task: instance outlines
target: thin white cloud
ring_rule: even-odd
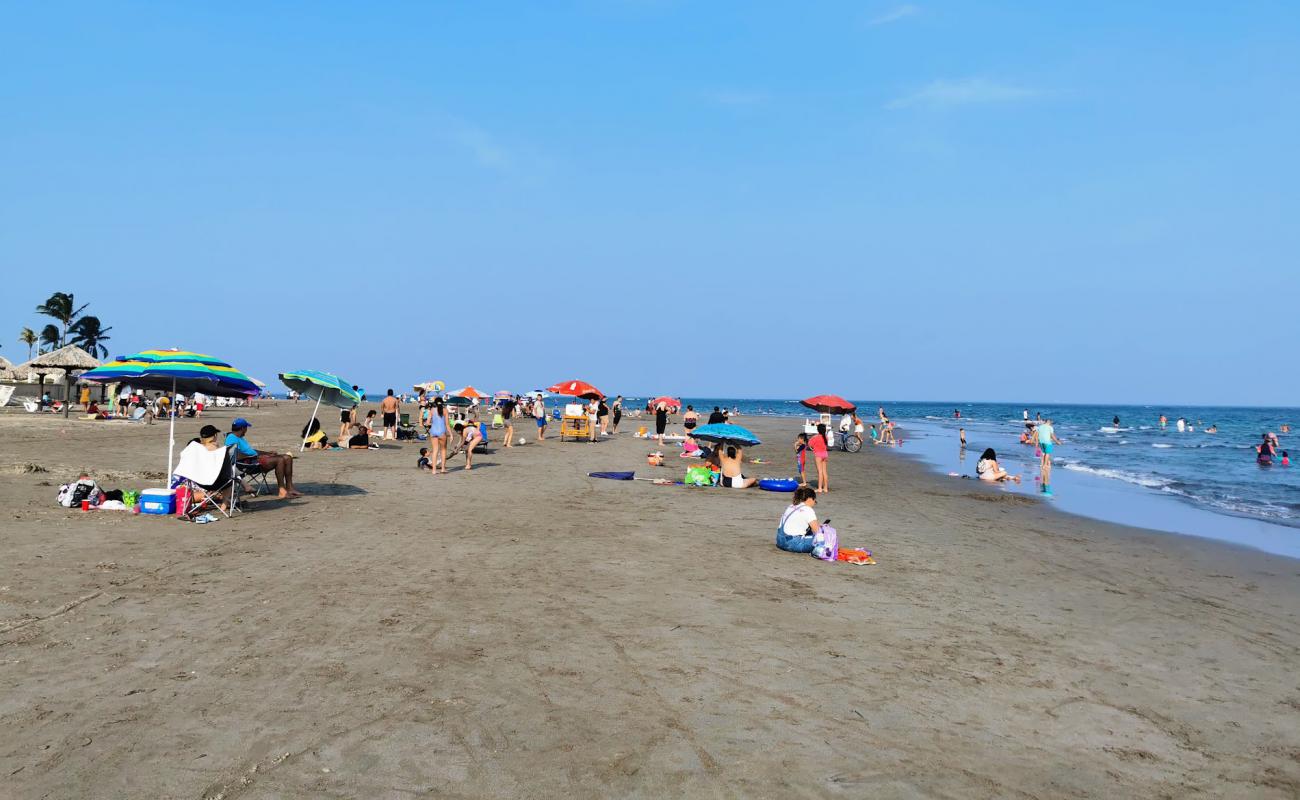
[[[764,92],[745,90],[726,89],[704,92],[705,99],[718,105],[733,107],[750,107],[764,104],[769,98]]]
[[[976,105],[1005,104],[1030,100],[1041,96],[1041,92],[1035,89],[997,82],[984,78],[975,77],[952,80],[935,80],[912,93],[896,98],[887,104],[887,108],[894,109],[910,108],[943,109]]]
[[[906,3],[898,6],[888,11],[867,20],[867,25],[872,26],[880,26],[890,24],[918,14],[921,10],[920,7],[910,3]]]
[[[484,130],[468,123],[462,122],[456,125],[452,133],[453,140],[465,147],[480,165],[487,168],[502,171],[509,169],[513,160],[511,153]]]

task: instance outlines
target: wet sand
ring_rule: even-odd
[[[1296,797],[1300,792],[1300,689],[1293,669],[1300,652],[1300,562],[1200,540],[1131,529],[1060,514],[1035,500],[932,474],[888,451],[831,455],[832,492],[819,504],[819,516],[833,518],[844,545],[873,549],[878,566],[828,564],[775,550],[771,539],[787,495],[589,479],[588,471],[636,469],[639,477],[680,477],[686,461],[648,468],[631,419],[613,442],[531,444],[480,456],[474,471],[435,477],[416,471],[414,442],[368,452],[308,452],[297,463],[301,501],[258,498],[242,516],[205,526],[111,512],[67,511],[53,504],[57,486],[87,468],[107,489],[155,486],[166,455],[165,427],[1,415],[0,430],[0,796],[30,798],[801,796],[944,797]],[[309,407],[287,403],[248,411],[255,446],[292,449]],[[763,439],[761,474],[789,474],[791,420],[745,419]],[[223,429],[235,414],[220,409],[209,416]],[[188,420],[177,429],[182,443],[198,429]]]

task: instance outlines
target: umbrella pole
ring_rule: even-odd
[[[307,435],[304,435],[300,448],[300,452],[304,452],[308,436],[310,433],[310,419],[306,429]],[[312,413],[312,418],[315,418],[320,405],[322,392],[316,400],[316,403]]]
[[[175,414],[172,411],[172,404],[169,402],[167,406],[169,414],[169,436],[168,459],[166,478],[169,484],[169,489],[172,473],[173,456],[175,439],[174,441]],[[172,398],[174,399],[176,388],[176,379],[173,377]]]

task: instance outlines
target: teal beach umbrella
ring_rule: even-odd
[[[313,419],[322,403],[340,408],[351,408],[361,402],[364,393],[334,374],[312,370],[279,373],[279,378],[287,387],[303,396],[316,401],[312,414]],[[300,452],[304,449],[307,439],[306,434],[300,447]],[[310,420],[307,429],[309,434],[311,425]]]

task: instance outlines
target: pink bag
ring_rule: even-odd
[[[828,524],[823,524],[814,536],[814,545],[811,555],[815,558],[826,561],[835,561],[838,557],[838,535],[836,530]]]

